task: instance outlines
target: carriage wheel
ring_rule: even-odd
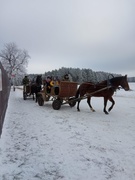
[[[74,98],[69,98],[69,102],[68,102],[70,106],[70,107],[74,107],[76,105],[76,101],[72,101],[76,99]]]
[[[23,92],[23,99],[26,100],[27,96],[26,92]]]
[[[59,110],[61,108],[61,104],[62,104],[60,100],[57,99],[53,101],[52,106],[54,110]]]
[[[43,106],[44,104],[44,100],[42,96],[41,95],[37,98],[38,104],[39,106]]]

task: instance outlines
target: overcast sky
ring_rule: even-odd
[[[0,0],[0,49],[1,51],[6,43],[14,42],[21,49],[26,49],[31,57],[29,60],[28,69],[28,73],[43,73],[49,70],[58,69],[62,67],[85,68],[89,68],[95,71],[103,71],[113,73],[128,74],[128,76],[135,76],[135,0]]]

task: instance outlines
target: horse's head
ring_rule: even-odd
[[[36,83],[39,85],[42,85],[42,75],[38,75],[36,79]]]
[[[123,76],[122,76],[120,84],[122,88],[126,91],[128,91],[130,89],[129,86],[127,79],[127,75]]]
[[[125,91],[128,91],[130,89],[128,83],[127,79],[127,75],[124,76],[116,77],[115,77],[110,80],[110,83],[113,84],[111,85],[117,89],[120,85]]]

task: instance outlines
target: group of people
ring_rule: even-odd
[[[51,92],[51,88],[54,87],[55,89],[55,94],[58,94],[59,92],[59,87],[60,81],[58,77],[56,76],[57,77],[46,76],[48,77],[44,80],[43,81],[43,85],[47,87],[46,88],[47,93],[50,93]],[[25,91],[26,86],[30,84],[30,80],[29,80],[28,76],[25,76],[22,82],[23,84],[24,89],[23,90]],[[65,74],[62,79],[62,81],[70,81],[69,76],[68,74]]]
[[[46,89],[47,93],[50,93],[51,92],[51,88],[54,87],[54,88],[59,87],[60,82],[58,78],[59,77],[55,77],[47,76],[47,77],[44,81],[43,83],[45,87],[46,85]]]

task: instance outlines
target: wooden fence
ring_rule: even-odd
[[[8,102],[10,90],[10,82],[8,76],[1,63],[0,61],[0,136],[1,138],[2,130],[3,125],[6,112],[7,106],[8,106]]]

